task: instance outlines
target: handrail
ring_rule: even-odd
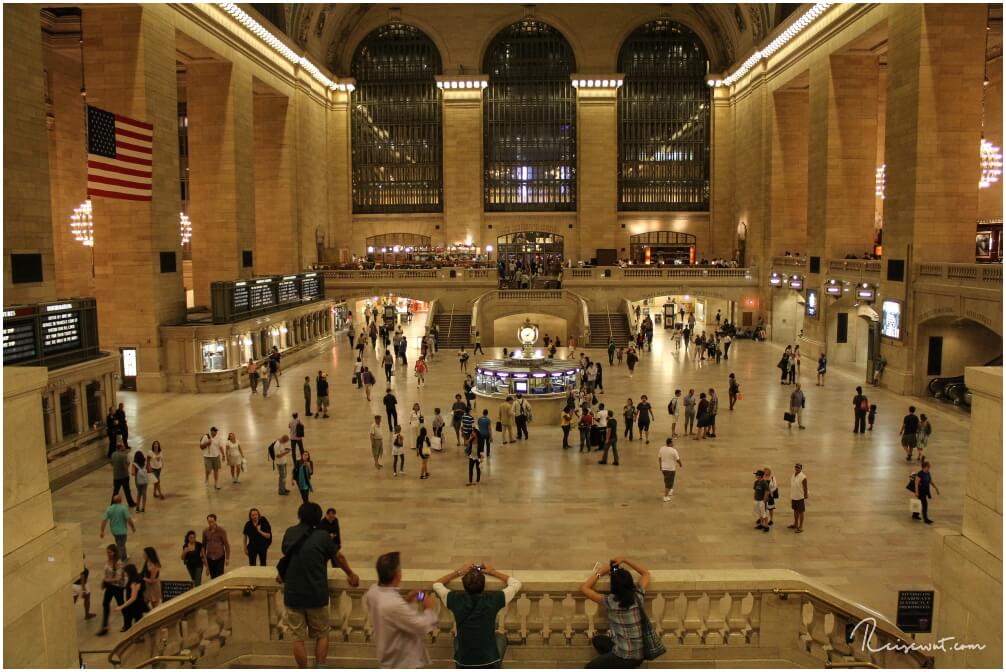
[[[111,651],[108,657],[109,663],[117,668],[121,662],[122,652],[127,648],[133,638],[141,638],[163,626],[160,622],[150,619],[150,614],[156,614],[159,609],[155,608],[143,619],[137,623],[126,633],[126,637],[117,644]],[[219,593],[208,590],[212,584],[203,584],[207,587],[206,595],[200,598],[193,604],[187,605],[186,610],[191,611],[211,605],[219,600]],[[232,592],[252,593],[258,590],[259,586],[252,584],[246,585],[225,585],[217,587],[219,591]],[[165,606],[169,603],[162,603],[160,607]]]
[[[199,658],[193,654],[187,655],[159,655],[151,657],[135,666],[138,670],[162,662],[187,662],[194,668]]]

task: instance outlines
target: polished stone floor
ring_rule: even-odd
[[[138,533],[129,539],[130,555],[138,557],[143,546],[155,545],[164,561],[164,578],[187,578],[178,556],[186,529],[203,529],[205,513],[216,512],[237,550],[233,562],[242,563],[239,535],[250,507],[258,507],[278,529],[293,523],[299,496],[278,497],[275,476],[267,460],[266,445],[285,431],[291,412],[302,409],[302,379],[320,369],[330,372],[332,418],[308,420],[306,443],[315,461],[315,501],[338,508],[347,558],[356,566],[371,566],[379,552],[401,550],[406,567],[451,568],[470,558],[486,558],[508,573],[524,568],[589,570],[595,561],[625,553],[654,568],[788,568],[816,578],[882,614],[894,616],[897,590],[930,587],[929,557],[935,526],[961,527],[969,418],[941,404],[868,389],[871,402],[880,405],[874,432],[853,436],[851,400],[860,375],[833,365],[825,387],[814,387],[813,360],[803,361],[807,430],[788,429],[781,418],[791,390],[778,383],[779,345],[737,341],[727,362],[699,364],[675,349],[668,335],[659,330],[652,353],[644,354],[631,380],[625,367],[606,367],[604,400],[619,411],[628,396],[648,395],[658,415],[650,445],[621,440],[621,466],[597,466],[597,457],[560,449],[560,428],[531,423],[531,441],[496,447],[478,488],[465,487],[467,462],[452,444],[431,459],[431,479],[420,481],[417,458],[408,456],[407,475],[394,478],[389,465],[379,472],[372,465],[367,431],[373,414],[382,412],[383,385],[377,385],[371,404],[350,382],[353,360],[345,336],[323,345],[309,362],[289,367],[268,400],[243,390],[221,395],[122,394],[130,421],[132,443],[159,439],[165,451],[164,501],[150,500],[146,513],[137,515]],[[703,389],[714,386],[723,398],[717,439],[706,441],[678,440],[682,460],[673,503],[664,503],[656,452],[670,428],[666,407],[675,387]],[[943,494],[932,502],[933,527],[911,520],[905,483],[910,472],[896,434],[910,402],[929,415],[935,428],[930,447],[934,479]],[[81,523],[96,605],[103,555],[98,530],[112,481],[107,466],[54,493],[57,520]],[[224,477],[219,491],[204,485],[198,439],[212,425],[237,433],[250,463],[239,486]],[[431,363],[427,387],[417,391],[413,378],[394,378],[401,416],[418,400],[429,417],[435,404],[447,409],[462,380],[454,353],[441,352]],[[772,533],[754,531],[751,509],[753,470],[773,466],[784,498]],[[811,489],[804,535],[792,534],[787,498],[792,464],[803,462]],[[728,373],[736,372],[744,397],[734,412],[725,410]],[[93,635],[98,623],[80,618],[81,646],[100,645]],[[416,332],[426,316],[420,313],[410,331]]]

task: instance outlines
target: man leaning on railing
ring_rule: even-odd
[[[507,645],[506,635],[494,632],[498,612],[511,602],[521,588],[521,581],[495,570],[489,563],[478,563],[469,563],[437,580],[433,585],[433,589],[445,605],[453,614],[456,622],[457,634],[454,643],[454,660],[456,668],[501,668]],[[485,592],[485,576],[491,576],[506,584],[502,591]],[[445,585],[460,576],[465,591],[450,591]]]

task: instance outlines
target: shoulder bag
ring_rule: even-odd
[[[300,549],[305,541],[310,537],[314,530],[313,527],[292,545],[288,553],[284,554],[278,562],[276,566],[278,582],[282,583],[292,558]]]
[[[640,611],[641,630],[642,634],[644,656],[645,660],[653,660],[666,653],[666,647],[650,621],[645,610],[645,605],[640,594],[637,591],[636,598],[636,603]]]

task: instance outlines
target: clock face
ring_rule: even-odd
[[[520,327],[518,331],[518,339],[522,345],[532,345],[538,340],[538,330],[536,326],[527,324]]]

